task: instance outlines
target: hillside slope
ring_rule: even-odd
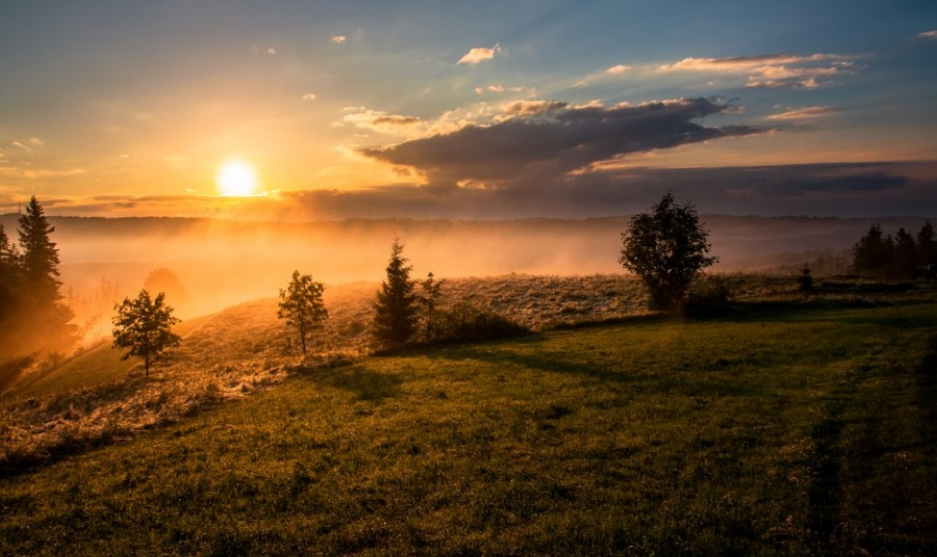
[[[280,387],[157,431],[0,482],[0,554],[165,555],[816,555],[926,555],[937,545],[937,489],[932,472],[937,466],[934,365],[937,360],[937,316],[928,300],[877,305],[850,303],[751,307],[743,312],[686,324],[644,316],[615,325],[546,333],[514,341],[422,350],[401,356],[364,359],[351,366],[305,370]]]

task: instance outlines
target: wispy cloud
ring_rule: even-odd
[[[423,130],[425,123],[421,118],[414,116],[389,114],[385,112],[366,109],[360,107],[342,117],[341,123],[352,125],[356,127],[386,133],[413,137],[420,134]]]
[[[853,60],[860,57],[853,55],[845,55],[818,53],[809,55],[776,54],[748,57],[712,58],[701,58],[689,57],[672,63],[659,65],[656,70],[661,73],[688,72],[731,73],[748,75],[747,88],[767,88],[788,87],[813,89],[822,86],[827,79],[837,75],[852,72]]]
[[[341,45],[347,42],[347,37],[343,35],[333,35],[331,39],[331,40],[334,44]]]
[[[611,75],[616,75],[623,74],[632,68],[629,66],[620,64],[609,68],[604,73]]]
[[[271,46],[267,48],[266,53],[269,55],[275,55],[278,53],[277,52],[276,48]]]
[[[937,30],[929,30],[931,31],[926,31],[918,34],[917,37],[924,39],[937,40]]]
[[[784,112],[768,116],[767,120],[796,120],[811,119],[830,115],[839,111],[833,107],[821,106],[808,107],[788,110]]]
[[[500,44],[495,44],[494,46],[489,48],[485,47],[473,48],[458,61],[457,64],[464,64],[475,65],[484,61],[493,59],[497,53],[501,52],[502,48]]]
[[[302,95],[301,100],[306,101],[314,101],[318,98],[317,97],[314,93],[306,93]]]

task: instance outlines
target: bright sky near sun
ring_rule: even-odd
[[[599,216],[632,212],[670,188],[705,211],[771,214],[936,214],[937,203],[937,1],[555,1],[389,2],[120,0],[71,2],[4,0],[0,17],[0,213],[14,211],[18,203],[36,194],[52,214],[121,215],[250,215],[263,218]]]

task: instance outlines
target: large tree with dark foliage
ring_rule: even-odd
[[[19,218],[19,241],[22,251],[21,265],[24,279],[28,285],[30,295],[42,303],[52,303],[60,299],[59,291],[61,283],[58,279],[60,262],[56,243],[51,240],[51,235],[56,229],[50,225],[38,200],[33,196],[27,205],[25,211]]]
[[[935,234],[935,228],[931,222],[927,221],[920,230],[916,238],[916,242],[918,253],[918,265],[937,264],[937,234]]]
[[[396,237],[392,243],[391,256],[386,269],[386,278],[377,293],[374,308],[373,333],[377,341],[385,347],[396,347],[407,343],[416,331],[418,319],[418,297],[414,291],[416,283],[409,278],[412,266],[407,265],[407,259],[402,256],[404,245]]]
[[[42,207],[36,198],[32,197],[18,220],[19,246],[13,245],[5,230],[0,229],[0,354],[12,356],[25,355],[41,351],[62,351],[72,347],[76,339],[77,328],[69,323],[73,317],[73,313],[61,300],[60,291],[58,250],[50,235],[56,229],[49,224]]]
[[[112,320],[115,327],[113,331],[113,348],[130,348],[120,359],[125,360],[131,357],[139,357],[144,360],[146,376],[148,375],[151,364],[161,359],[168,349],[178,346],[181,342],[181,337],[173,332],[170,328],[180,320],[172,315],[173,309],[165,303],[165,293],[160,293],[153,299],[147,290],[143,289],[134,300],[126,298],[119,304],[115,305],[116,315]]]
[[[710,249],[707,232],[701,225],[695,209],[690,205],[678,205],[669,191],[649,212],[635,215],[631,220],[629,230],[621,235],[623,244],[619,262],[628,270],[633,272],[642,280],[649,292],[651,309],[670,310],[681,308],[685,304],[690,283],[705,269],[715,262],[717,258],[706,256]]]
[[[894,251],[889,275],[894,278],[903,279],[912,278],[918,265],[918,251],[916,242],[913,236],[902,227],[897,232],[894,239]]]
[[[875,224],[871,226],[868,232],[852,247],[853,263],[853,271],[859,274],[868,274],[880,278],[885,278],[890,274],[894,255],[894,242],[891,236],[886,236],[879,225]]]

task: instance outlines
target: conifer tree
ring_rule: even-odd
[[[387,277],[378,290],[374,306],[375,314],[373,323],[375,339],[386,347],[400,346],[408,342],[415,333],[418,319],[417,306],[418,296],[414,293],[415,283],[408,277],[413,267],[407,265],[407,259],[402,256],[403,246],[400,242],[399,238],[395,238],[392,245],[391,257],[386,268]]]
[[[19,217],[19,242],[22,249],[21,265],[23,273],[23,278],[28,289],[28,294],[44,305],[52,304],[61,298],[59,291],[61,283],[58,279],[59,273],[58,267],[60,262],[56,244],[49,238],[56,228],[50,225],[38,200],[33,195],[26,207],[25,213]]]
[[[917,236],[916,241],[918,253],[918,265],[937,264],[937,234],[935,234],[935,228],[931,222],[927,221],[920,230]]]

